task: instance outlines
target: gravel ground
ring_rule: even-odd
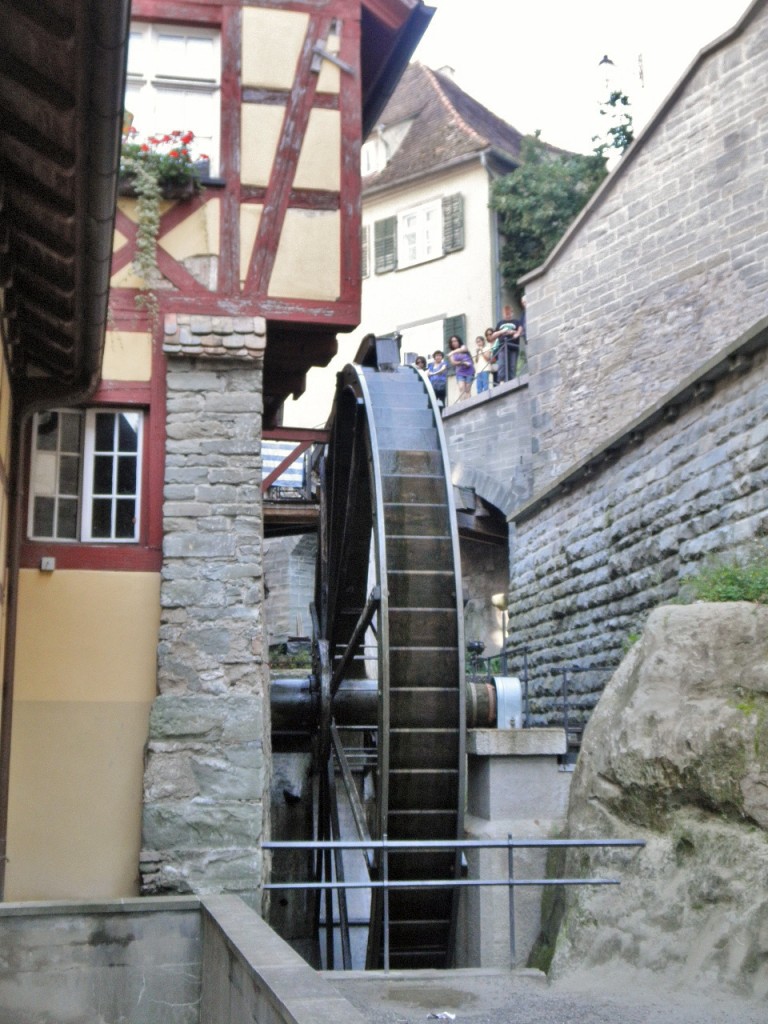
[[[392,972],[388,975],[358,972],[326,973],[326,979],[373,1024],[437,1024],[439,1014],[453,1014],[453,1024],[767,1024],[768,1002],[746,1002],[720,992],[669,990],[660,986],[658,978],[574,976],[565,981],[550,984],[539,971],[458,970],[449,972]],[[444,1017],[445,1024],[452,1024],[451,1017]]]

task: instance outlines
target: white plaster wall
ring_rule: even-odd
[[[361,325],[354,333],[338,336],[339,352],[327,368],[314,368],[308,375],[306,392],[299,400],[286,402],[284,423],[298,426],[318,426],[325,423],[331,409],[336,373],[353,358],[363,336],[368,333],[383,334],[397,329],[403,333],[402,352],[413,351],[426,354],[432,336],[442,348],[442,321],[445,317],[463,314],[467,317],[467,336],[471,341],[496,319],[493,282],[496,270],[493,257],[492,218],[488,208],[490,181],[488,173],[479,162],[376,196],[364,197],[362,223],[370,229],[370,275],[363,280]],[[464,195],[465,246],[462,250],[416,266],[379,275],[373,273],[373,223],[426,201],[457,193]],[[434,321],[434,335],[425,329],[423,323]]]

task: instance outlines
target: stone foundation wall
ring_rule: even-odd
[[[529,498],[532,492],[531,459],[531,422],[527,378],[500,386],[460,404],[447,408],[442,421],[449,452],[453,482],[458,486],[473,487],[477,494],[507,515]]]
[[[629,643],[640,632],[651,609],[678,596],[682,579],[708,557],[738,550],[768,536],[768,377],[768,324],[763,325],[663,402],[630,432],[585,458],[578,470],[519,511],[513,535],[510,626],[514,646],[528,646],[534,723],[560,722],[562,669],[577,668],[570,681],[575,719],[585,719]],[[522,669],[519,658],[512,670]]]
[[[262,365],[260,356],[243,359],[191,359],[171,356],[167,374],[167,434],[164,514],[164,537],[158,677],[159,695],[153,707],[146,760],[141,873],[143,892],[236,892],[252,905],[259,906],[263,864],[260,843],[268,828],[269,717],[263,613],[261,466]]]
[[[293,536],[265,539],[264,571],[266,591],[265,616],[268,628],[269,645],[283,642],[290,636],[312,636],[312,627],[310,613],[310,603],[314,598],[314,586],[317,551],[317,539],[315,534],[307,534],[299,537]]]

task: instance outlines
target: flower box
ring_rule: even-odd
[[[190,199],[201,190],[201,184],[196,178],[180,182],[159,182],[161,197],[166,200],[183,200]],[[135,176],[128,172],[121,172],[118,181],[118,196],[136,198]]]
[[[192,132],[175,131],[166,135],[151,136],[145,141],[138,141],[137,130],[130,128],[123,142],[121,153],[121,162],[118,189],[118,195],[136,197],[139,193],[136,184],[138,170],[147,171],[157,182],[162,199],[189,199],[201,189],[201,179],[209,174],[209,160],[205,155],[196,160],[192,158],[190,147],[194,137]]]

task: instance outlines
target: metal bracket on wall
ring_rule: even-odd
[[[323,60],[328,60],[345,72],[354,76],[356,75],[356,71],[354,67],[328,51],[322,43],[318,41],[313,48],[313,57],[310,67],[313,72],[319,73]]]

